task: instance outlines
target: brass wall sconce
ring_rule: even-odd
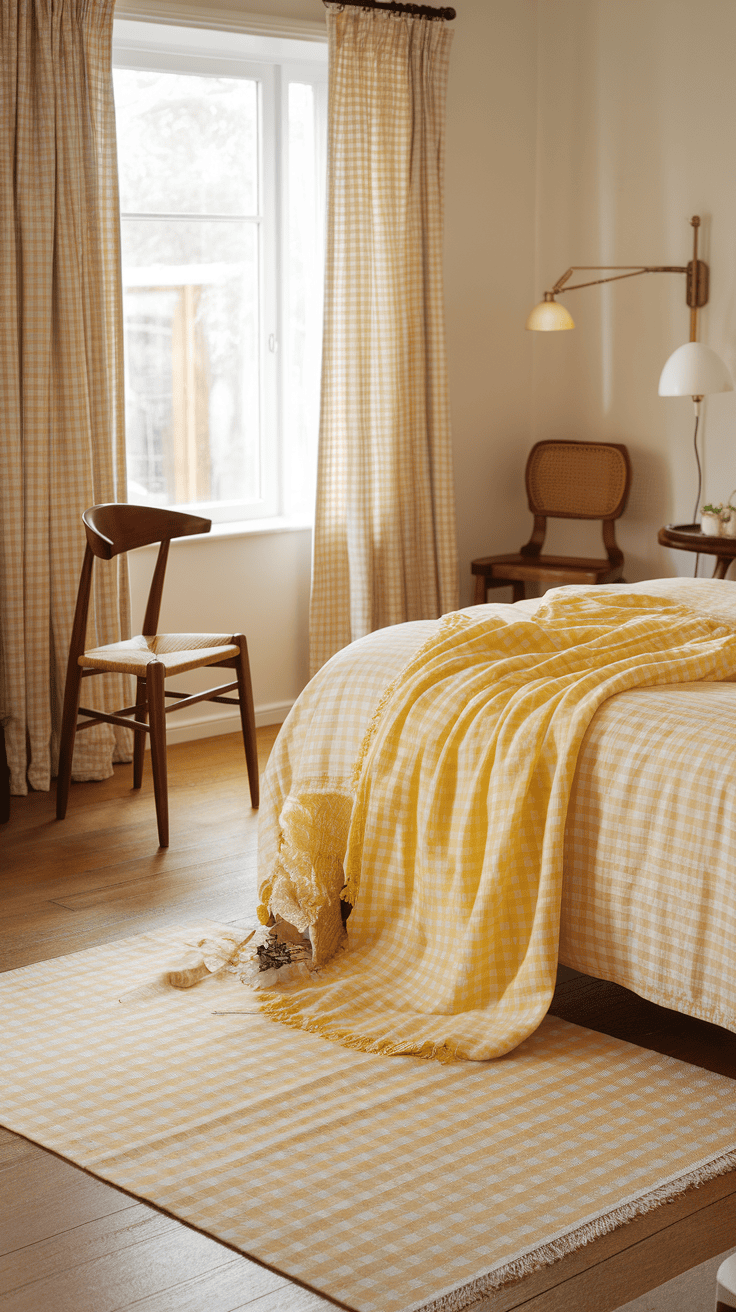
[[[693,259],[685,266],[572,266],[559,278],[550,291],[545,291],[543,299],[530,313],[526,322],[526,329],[534,331],[554,331],[574,328],[574,321],[566,308],[554,299],[564,288],[569,291],[629,278],[648,273],[673,273],[686,275],[686,301],[690,309],[690,341],[697,341],[697,311],[709,302],[709,269],[707,264],[698,258],[698,231],[701,221],[699,216],[693,216],[690,222],[693,228]],[[621,270],[611,276],[568,285],[569,280],[576,272],[605,272],[611,270]]]

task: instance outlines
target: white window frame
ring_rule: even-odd
[[[245,19],[234,30],[213,12],[213,26],[176,21],[168,13],[160,18],[148,11],[145,22],[123,16],[114,18],[113,65],[117,67],[186,72],[253,79],[259,83],[259,204],[257,221],[261,229],[260,254],[260,395],[261,399],[260,448],[261,494],[255,502],[216,501],[180,503],[175,508],[205,514],[214,524],[256,527],[259,521],[304,524],[312,517],[303,508],[294,515],[285,513],[283,471],[286,452],[282,407],[284,356],[279,347],[282,340],[288,289],[285,281],[288,201],[288,87],[290,80],[312,84],[320,110],[325,114],[327,87],[326,35],[316,33],[317,24],[305,24],[307,40],[293,39],[292,33],[303,25],[291,22],[285,35],[277,28],[270,37],[261,19],[253,33],[253,22]],[[130,14],[131,6],[118,6],[117,13]],[[274,37],[279,39],[276,59]]]

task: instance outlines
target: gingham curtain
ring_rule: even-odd
[[[58,755],[58,736],[67,654],[84,540],[81,512],[93,503],[125,499],[121,296],[116,145],[111,73],[111,43],[114,0],[0,0],[0,514],[0,637],[5,675],[0,695],[14,793],[48,788]],[[94,644],[116,640],[128,634],[127,576],[112,562],[99,570],[89,637]],[[80,736],[74,762],[75,778],[103,778],[111,773],[114,753],[127,756],[128,743],[110,726],[99,726]],[[85,699],[122,696],[122,688],[100,678],[85,683]]]
[[[451,32],[444,21],[349,7],[328,10],[329,57],[328,198],[322,401],[310,627],[310,665],[313,674],[337,650],[374,629],[412,619],[434,618],[458,605],[454,499],[442,298],[442,222],[445,95]]]

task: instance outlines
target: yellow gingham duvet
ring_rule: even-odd
[[[507,1052],[535,1029],[548,1008],[555,975],[568,798],[581,790],[577,754],[598,706],[643,696],[675,696],[684,689],[650,686],[701,683],[734,697],[734,690],[713,682],[736,675],[736,609],[730,584],[687,586],[683,580],[629,587],[555,590],[540,603],[473,608],[436,622],[405,625],[370,636],[335,657],[301,696],[276,744],[266,780],[261,829],[262,899],[269,908],[309,931],[322,967],[310,986],[265,995],[270,1015],[366,1050],[482,1060]],[[331,957],[340,939],[339,895],[346,878],[352,911],[349,950]],[[669,963],[674,999],[659,997],[688,1011],[683,962]],[[640,876],[641,854],[628,852],[617,866],[631,893]],[[589,859],[578,803],[568,817],[568,839]],[[598,778],[590,786],[600,797],[617,790],[616,761],[607,761],[610,788]],[[658,921],[647,902],[642,934],[650,937]],[[695,937],[703,935],[702,905],[693,911]],[[584,919],[596,919],[595,896],[585,903]]]

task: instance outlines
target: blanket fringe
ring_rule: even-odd
[[[736,1151],[731,1151],[671,1181],[667,1182],[639,1198],[633,1199],[569,1232],[518,1257],[489,1273],[461,1287],[413,1308],[410,1312],[461,1312],[482,1298],[509,1283],[553,1263],[637,1217],[672,1201],[690,1188],[697,1187],[736,1167]]]
[[[326,1039],[351,1049],[386,1056],[414,1056],[447,1064],[460,1060],[456,1049],[445,1043],[435,1043],[429,1040],[417,1042],[408,1039],[396,1042],[364,1035],[357,1035],[339,1026],[332,1026],[324,1020],[305,1017],[296,1003],[291,1002],[282,995],[274,995],[273,990],[261,990],[258,999],[262,1013],[271,1019],[294,1028],[317,1034]]]

